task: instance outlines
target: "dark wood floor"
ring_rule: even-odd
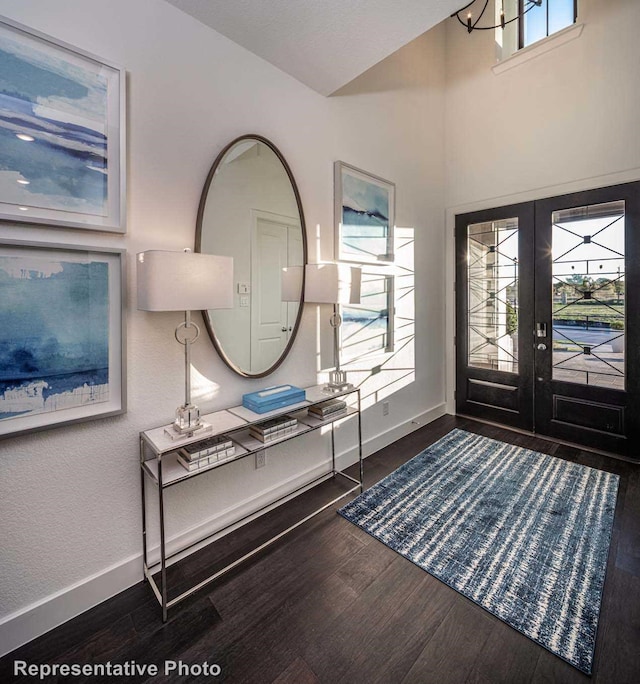
[[[218,679],[193,676],[155,677],[153,681],[190,682],[211,681],[287,684],[328,683],[370,684],[523,683],[556,682],[566,684],[585,682],[632,684],[640,683],[640,466],[447,415],[366,459],[364,467],[368,487],[452,429],[459,427],[621,475],[621,482],[597,639],[593,677],[587,677],[338,516],[334,510],[328,510],[222,580],[206,588],[172,611],[167,625],[161,623],[159,607],[148,586],[141,583],[1,659],[0,682],[11,682],[14,659],[35,663],[97,663],[131,661],[163,664],[166,659],[220,664],[224,674]],[[201,551],[172,569],[173,583],[192,582],[215,565],[229,560],[327,497],[337,485],[332,480]],[[83,682],[79,676],[66,681]]]

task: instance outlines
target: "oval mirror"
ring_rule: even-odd
[[[216,350],[231,369],[246,377],[262,377],[272,372],[282,363],[293,343],[302,313],[304,274],[307,252],[305,224],[299,193],[290,169],[279,151],[272,143],[258,135],[247,135],[234,140],[223,150],[215,161],[205,183],[198,212],[195,251],[234,257],[234,308],[226,310],[211,310],[203,312],[205,323]]]

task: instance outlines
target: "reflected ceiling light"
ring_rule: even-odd
[[[34,141],[36,139],[35,138],[29,135],[23,133],[20,133],[16,134],[16,137],[23,141],[30,142]]]
[[[20,206],[19,209],[21,211],[28,211],[28,207]]]
[[[23,185],[29,185],[30,183],[31,182],[25,179],[17,179],[16,183]]]
[[[505,28],[506,25],[518,20],[521,17],[535,7],[541,7],[543,0],[525,0],[521,3],[517,3],[515,16],[506,18],[504,7],[504,0],[502,0],[500,7],[499,19],[499,23],[493,24],[479,25],[489,4],[488,0],[473,0],[450,16],[457,18],[460,24],[466,27],[469,34],[474,30],[492,30],[498,28]],[[481,8],[475,19],[471,8],[477,4]],[[466,13],[464,18],[459,15]],[[521,11],[517,10],[521,7]]]

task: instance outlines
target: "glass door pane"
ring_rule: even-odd
[[[616,201],[552,212],[552,247],[553,270],[552,275],[553,346],[552,375],[553,380],[625,390],[625,201]]]
[[[468,366],[518,374],[518,218],[472,224],[467,227],[468,324]]]
[[[534,323],[534,204],[528,202],[456,215],[456,409],[458,413],[528,430],[533,429],[534,348],[530,341]]]

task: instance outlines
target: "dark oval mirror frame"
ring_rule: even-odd
[[[196,228],[195,252],[201,252],[202,242],[203,218],[210,187],[212,183],[217,170],[227,153],[237,144],[243,141],[255,140],[268,146],[274,153],[283,166],[291,185],[295,198],[301,223],[303,258],[303,265],[308,263],[306,227],[301,199],[295,179],[287,162],[276,146],[270,141],[262,136],[255,134],[247,134],[233,140],[223,148],[215,160],[205,181],[198,209]],[[303,266],[300,302],[292,333],[288,341],[277,360],[267,370],[257,373],[250,373],[237,366],[224,351],[216,335],[212,319],[208,310],[202,310],[203,320],[215,349],[225,364],[232,370],[244,378],[257,378],[264,377],[274,372],[283,362],[289,353],[297,335],[303,311],[305,282],[305,270]]]

